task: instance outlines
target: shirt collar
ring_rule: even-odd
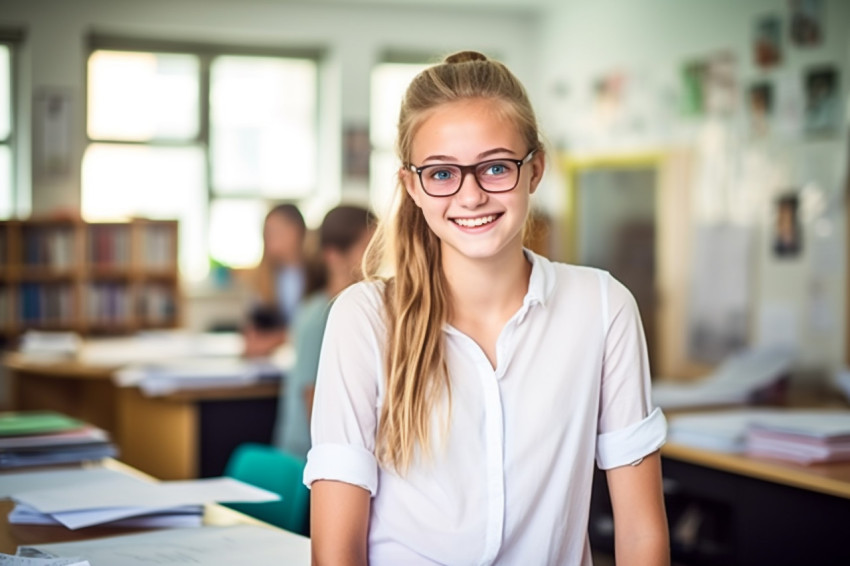
[[[522,323],[525,319],[531,307],[538,304],[544,306],[554,287],[555,279],[554,267],[548,259],[535,253],[529,249],[524,248],[523,253],[532,266],[527,292],[519,311],[517,322]],[[462,334],[456,329],[447,323],[443,329],[452,334]]]
[[[528,290],[523,302],[524,306],[530,306],[534,304],[540,304],[545,306],[547,300],[551,293],[554,286],[554,268],[551,262],[544,257],[539,255],[528,249],[524,249],[524,254],[527,260],[531,263],[532,267],[529,281]]]

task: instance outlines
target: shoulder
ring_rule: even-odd
[[[545,257],[534,255],[535,264],[539,263],[541,270],[547,274],[546,279],[551,280],[549,292],[560,295],[567,294],[573,297],[579,297],[583,299],[598,298],[604,297],[613,309],[619,309],[624,305],[634,302],[631,293],[621,282],[605,270],[593,267],[565,263],[550,260]]]
[[[382,316],[383,310],[383,295],[384,283],[380,281],[366,281],[353,284],[344,290],[332,300],[329,318],[329,323],[350,322],[362,321],[373,325],[383,326]]]

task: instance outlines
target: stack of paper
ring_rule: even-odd
[[[244,339],[239,333],[195,333],[182,330],[161,330],[140,333],[129,337],[116,337],[86,340],[78,356],[78,360],[85,365],[108,367],[119,367],[127,365],[140,365],[184,358],[216,358],[240,356],[244,349]]]
[[[746,410],[738,409],[679,415],[674,415],[669,418],[668,438],[672,442],[694,447],[724,452],[740,453],[746,451],[746,437],[748,428],[752,422],[765,422],[774,419],[781,420],[786,413],[782,410],[754,409]]]
[[[850,411],[832,411],[828,412],[800,412],[787,415],[784,419],[767,422],[756,421],[750,424],[747,433],[747,452],[753,455],[788,460],[805,464],[850,460]]]
[[[729,358],[712,374],[694,383],[654,382],[652,389],[652,398],[655,405],[665,409],[673,409],[708,406],[744,404],[761,391],[768,389],[786,376],[791,367],[793,359],[788,352],[776,349],[768,349],[749,352],[743,352]]]
[[[17,505],[9,517],[11,523],[44,524],[59,523],[73,530],[99,524],[146,526],[200,526],[204,503],[213,502],[260,502],[280,500],[279,496],[231,478],[215,478],[191,481],[151,482],[107,469],[61,470],[36,474],[4,475],[1,496],[11,496]]]
[[[808,464],[812,463],[845,460],[850,460],[850,410],[821,410],[751,409],[747,410],[731,410],[672,416],[669,420],[668,436],[671,442],[717,451],[739,453],[745,452],[753,456],[775,458]]]
[[[73,332],[54,332],[29,330],[22,335],[19,351],[23,357],[31,360],[49,362],[74,357],[80,350],[82,343],[80,336]]]
[[[94,460],[115,456],[117,451],[104,430],[54,412],[14,412],[0,414],[0,468],[70,463]]]
[[[249,360],[239,357],[222,357],[216,358],[200,357],[173,359],[162,362],[128,366],[116,372],[114,380],[121,387],[136,386],[147,396],[159,396],[185,390],[242,387],[266,381],[279,381],[286,370],[292,366],[294,358],[292,348],[284,348],[271,359],[259,359]]]

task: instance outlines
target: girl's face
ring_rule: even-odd
[[[529,197],[536,189],[544,169],[543,154],[537,151],[530,161],[520,167],[518,183],[513,190],[500,193],[489,193],[481,189],[471,172],[465,175],[456,194],[446,197],[433,197],[424,192],[417,173],[403,168],[401,174],[406,190],[422,212],[429,227],[441,241],[443,256],[455,254],[471,259],[492,259],[517,252],[522,247],[522,230],[529,208]],[[454,164],[467,165],[497,159],[523,160],[530,150],[514,122],[505,111],[504,103],[492,100],[474,99],[444,104],[433,111],[420,126],[412,141],[411,163],[417,167],[436,164]]]
[[[265,256],[278,265],[285,265],[294,264],[300,261],[302,239],[299,227],[281,214],[272,214],[266,219],[263,232]]]

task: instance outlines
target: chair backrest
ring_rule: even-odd
[[[310,492],[303,484],[302,479],[305,462],[299,458],[272,446],[252,443],[245,443],[236,448],[229,459],[225,469],[225,475],[278,494],[283,498],[276,502],[227,504],[231,508],[287,530],[309,536],[309,502]]]

